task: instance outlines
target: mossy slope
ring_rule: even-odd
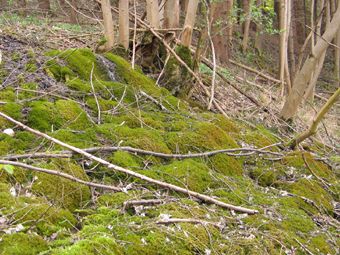
[[[305,254],[307,249],[315,254],[336,254],[336,244],[327,238],[336,232],[335,227],[320,220],[333,215],[333,203],[336,198],[336,176],[329,167],[309,154],[294,153],[278,161],[265,160],[261,157],[239,157],[220,154],[211,157],[177,160],[117,151],[99,154],[113,163],[152,177],[218,198],[225,202],[257,209],[261,212],[255,216],[237,215],[212,205],[208,205],[118,173],[78,156],[67,159],[28,159],[28,163],[65,172],[85,180],[92,180],[118,186],[133,183],[132,190],[119,193],[106,193],[101,190],[92,191],[87,187],[57,177],[16,168],[14,176],[0,170],[0,211],[5,220],[5,230],[21,225],[25,228],[1,236],[0,250],[1,254],[106,254],[280,254],[284,251],[289,254]],[[38,96],[33,92],[21,92],[16,95],[11,87],[0,92],[0,101],[5,101],[0,110],[25,123],[65,142],[83,148],[98,146],[130,146],[163,153],[191,153],[245,146],[263,147],[278,142],[277,137],[273,133],[261,126],[253,128],[243,123],[225,118],[219,114],[194,112],[188,104],[172,96],[168,90],[156,86],[154,81],[140,72],[137,67],[134,71],[126,60],[110,53],[105,55],[105,61],[87,49],[74,49],[65,51],[53,51],[46,54],[54,57],[45,67],[46,73],[62,84],[57,95],[47,94]],[[25,131],[16,130],[15,137],[0,134],[0,155],[41,151],[60,151],[61,147],[37,138]],[[152,199],[163,198],[165,203],[154,206],[137,206],[123,209],[123,203],[128,200]],[[197,219],[215,224],[180,223],[169,225],[158,225],[158,221],[165,218]],[[9,123],[0,120],[1,128],[14,127]],[[21,86],[28,87],[24,81]],[[110,74],[113,70],[115,79]],[[274,146],[273,151],[280,150]]]

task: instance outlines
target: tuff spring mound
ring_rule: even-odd
[[[334,206],[338,196],[337,176],[327,165],[307,152],[290,152],[279,158],[271,155],[229,156],[225,154],[179,160],[119,151],[96,153],[101,157],[113,163],[151,177],[220,199],[225,202],[258,210],[256,215],[239,214],[150,184],[132,177],[113,171],[77,155],[63,158],[26,158],[25,163],[44,168],[59,170],[85,180],[128,188],[123,192],[115,193],[88,187],[59,177],[15,167],[12,175],[2,168],[0,178],[1,254],[51,254],[55,255],[92,254],[337,254],[339,245],[338,228]],[[36,69],[43,69],[53,82],[49,86],[38,77],[28,83],[25,75],[19,79],[17,87],[7,86],[0,90],[1,111],[37,130],[44,132],[66,143],[82,148],[120,145],[158,152],[183,154],[239,147],[263,147],[279,142],[277,134],[259,125],[252,125],[199,109],[192,109],[187,103],[172,96],[169,91],[158,86],[138,69],[133,70],[126,60],[114,54],[96,55],[86,49],[71,49],[66,51],[49,51],[45,56],[48,60],[45,65],[35,66],[36,54],[31,54],[29,64],[25,71],[32,74]],[[0,138],[0,154],[3,159],[8,155],[41,152],[57,153],[65,148],[16,128],[7,121],[0,119],[1,129],[14,128],[14,137],[1,133]],[[161,204],[123,207],[127,200],[161,199]],[[159,224],[169,219],[189,219],[181,223]],[[280,152],[279,148],[274,146],[269,149],[274,152]]]

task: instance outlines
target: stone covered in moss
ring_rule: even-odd
[[[1,239],[2,239],[0,243],[0,252],[1,254],[12,255],[35,255],[47,250],[48,248],[47,242],[41,237],[37,235],[33,234],[17,233],[13,234],[7,234],[2,236]]]
[[[36,173],[35,175],[37,179],[33,184],[32,188],[35,193],[42,194],[55,203],[60,205],[71,210],[72,211],[83,206],[90,200],[91,194],[90,190],[88,187],[60,177],[53,176],[43,173]],[[41,167],[60,171],[64,172],[81,179],[86,180],[87,177],[83,169],[79,166],[69,161],[65,160],[54,160],[47,164],[40,164]]]

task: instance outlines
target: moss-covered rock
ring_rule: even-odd
[[[72,211],[83,206],[90,200],[91,194],[90,190],[88,187],[60,177],[54,176],[49,175],[44,173],[35,173],[36,180],[33,184],[32,188],[35,193],[41,194],[45,196],[56,204],[58,204]],[[85,180],[88,179],[83,169],[79,166],[67,160],[54,160],[49,163],[40,164],[40,166],[44,168],[57,170],[63,172],[70,174],[78,178]]]
[[[1,254],[12,255],[35,255],[47,250],[48,249],[48,245],[46,241],[41,237],[37,235],[33,234],[17,233],[13,234],[7,234],[2,236],[1,239],[2,239],[0,243],[0,252]]]

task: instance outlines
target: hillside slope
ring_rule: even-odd
[[[63,156],[35,157],[35,153],[42,152],[56,155],[65,148],[20,129],[4,119],[0,119],[1,130],[12,128],[15,133],[13,137],[4,133],[0,133],[0,157],[5,160],[9,155],[28,154],[21,162],[39,167],[61,171],[82,179],[124,188],[124,192],[112,192],[96,189],[55,176],[15,167],[12,175],[4,166],[0,173],[1,254],[207,254],[337,254],[339,245],[336,232],[339,225],[336,219],[335,202],[338,197],[337,175],[327,165],[307,152],[282,152],[276,145],[266,149],[278,154],[256,153],[242,156],[219,153],[212,156],[180,159],[174,159],[119,150],[111,151],[97,150],[95,154],[115,164],[144,175],[211,196],[228,203],[258,210],[256,215],[239,214],[150,184],[133,177],[118,173],[80,156],[67,153]],[[86,49],[71,49],[64,51],[51,51],[43,53],[18,41],[3,51],[4,58],[1,69],[0,111],[29,126],[67,143],[83,149],[107,146],[126,146],[167,154],[186,154],[244,147],[262,148],[279,142],[279,138],[265,127],[252,125],[198,109],[193,109],[186,103],[174,97],[137,69],[133,70],[127,61],[113,54],[97,55]],[[134,200],[144,201],[157,198],[156,204],[127,204],[123,202]],[[171,219],[185,222],[173,223]]]

